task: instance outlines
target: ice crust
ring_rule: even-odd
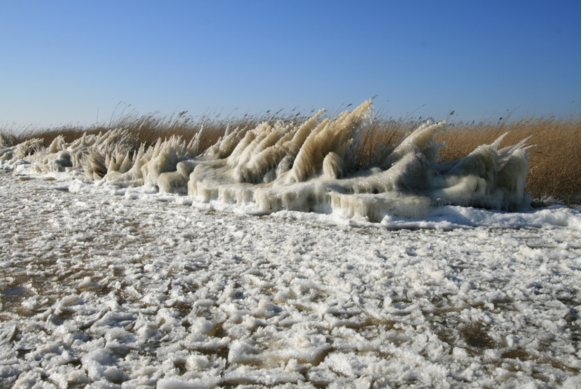
[[[201,202],[184,195],[161,193],[146,186],[120,188],[89,181],[78,171],[35,175],[33,164],[20,164],[11,172],[0,172],[0,286],[2,308],[0,314],[0,387],[188,388],[255,388],[520,387],[576,387],[580,380],[580,210],[560,206],[512,213],[455,206],[430,207],[427,217],[386,215],[379,224],[364,218],[283,210],[261,218],[249,215],[258,210],[253,204],[235,204],[218,201]]]
[[[165,193],[186,194],[202,202],[219,201],[226,204],[253,205],[257,212],[297,211],[339,215],[348,218],[380,222],[386,217],[424,218],[437,206],[456,205],[508,211],[528,210],[531,198],[525,191],[525,178],[528,170],[527,139],[515,145],[500,149],[501,137],[492,144],[480,146],[464,158],[440,164],[439,148],[445,146],[434,142],[433,136],[446,128],[445,122],[434,123],[426,122],[407,134],[391,148],[380,145],[372,162],[364,166],[358,162],[358,152],[363,132],[373,116],[373,100],[367,100],[351,112],[344,112],[333,118],[322,119],[323,110],[303,123],[264,123],[246,132],[238,128],[228,132],[203,153],[199,153],[201,130],[188,145],[180,138],[160,139],[149,148],[131,149],[136,142],[128,131],[120,129],[97,135],[84,135],[69,145],[59,136],[45,149],[41,139],[31,139],[21,144],[0,150],[2,166],[15,168],[20,164],[30,162],[37,173],[72,171],[83,168],[87,178],[103,185],[122,187],[141,186]]]

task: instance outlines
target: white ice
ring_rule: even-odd
[[[22,164],[13,171],[0,174],[0,285],[2,309],[0,315],[0,383],[6,387],[110,387],[115,388],[326,387],[574,387],[580,380],[580,209],[556,207],[512,213],[455,206],[435,207],[424,219],[387,215],[377,224],[365,218],[346,218],[341,215],[285,211],[263,215],[251,204],[204,203],[181,194],[161,194],[144,186],[123,188],[95,183],[76,171],[35,175],[30,164]]]

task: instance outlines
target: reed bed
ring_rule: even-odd
[[[581,119],[579,114],[564,118],[551,116],[467,123],[463,122],[449,123],[446,130],[436,135],[435,141],[447,144],[440,150],[443,162],[460,158],[468,154],[480,145],[491,143],[504,133],[508,133],[500,147],[517,143],[523,139],[529,137],[528,144],[536,146],[530,153],[529,170],[526,190],[537,200],[555,199],[570,204],[580,204],[581,182]],[[32,138],[42,138],[46,147],[56,136],[63,135],[66,142],[71,142],[83,133],[96,134],[118,128],[128,129],[136,139],[136,150],[141,142],[148,146],[154,144],[158,138],[168,138],[175,134],[189,142],[196,133],[203,129],[200,146],[204,150],[214,144],[229,129],[240,128],[250,130],[262,122],[302,123],[314,113],[303,115],[299,112],[267,111],[260,114],[237,117],[222,117],[220,113],[211,112],[195,117],[188,115],[186,111],[166,116],[155,113],[143,115],[133,112],[122,112],[108,122],[85,126],[68,125],[48,128],[30,127],[24,129],[0,128],[0,133],[9,143],[16,144]],[[377,116],[359,135],[358,166],[368,166],[373,163],[376,152],[382,143],[389,149],[405,133],[419,125],[422,120],[385,118]]]
[[[567,118],[558,118],[551,116],[538,118],[524,118],[505,122],[451,125],[446,132],[438,135],[435,140],[446,143],[446,147],[442,150],[441,154],[444,161],[460,158],[481,144],[490,143],[503,134],[508,133],[499,147],[514,144],[525,138],[529,137],[528,144],[535,145],[530,153],[529,168],[526,191],[535,199],[554,198],[569,204],[580,204],[581,184],[581,121],[580,116],[571,116]]]

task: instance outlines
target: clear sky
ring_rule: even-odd
[[[516,116],[579,113],[581,101],[581,4],[579,0],[549,1],[327,1],[225,1],[101,1],[21,1],[1,0],[0,5],[0,125],[34,125],[87,124],[108,120],[120,101],[143,114],[156,111],[166,114],[185,110],[194,115],[213,110],[236,116],[283,108],[289,111],[296,107],[304,113],[323,107],[333,111],[350,103],[357,104],[377,94],[375,106],[395,118],[411,115],[443,119],[454,109],[456,120],[476,120],[505,115],[509,109]]]

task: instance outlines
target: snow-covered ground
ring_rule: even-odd
[[[381,224],[342,219],[337,216],[284,212],[260,216],[243,207],[200,203],[186,196],[153,193],[144,188],[128,189],[100,186],[68,173],[34,176],[0,172],[0,387],[191,388],[235,387],[364,388],[413,387],[580,387],[580,210],[560,207],[513,214],[456,207],[439,207],[425,221],[385,217]]]

